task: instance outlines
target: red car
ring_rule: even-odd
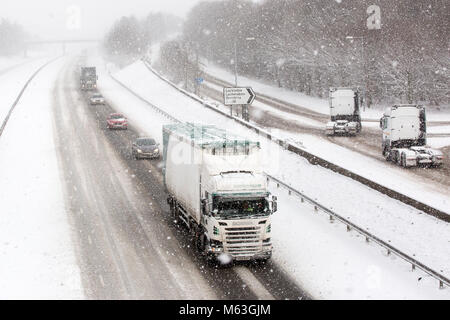
[[[107,125],[108,129],[127,129],[128,124],[127,119],[123,114],[117,113],[113,113],[112,115],[111,113],[107,119]]]

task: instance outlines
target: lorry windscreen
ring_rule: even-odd
[[[215,197],[213,203],[213,211],[219,216],[226,219],[227,218],[246,217],[256,215],[269,215],[269,206],[268,201],[264,198],[239,199],[222,197]]]

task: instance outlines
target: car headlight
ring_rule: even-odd
[[[141,149],[137,149],[138,154],[139,153],[142,153],[142,150]]]
[[[158,148],[153,151],[157,153],[159,152],[159,149]]]

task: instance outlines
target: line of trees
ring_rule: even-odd
[[[26,34],[22,27],[16,23],[12,23],[5,19],[0,19],[0,55],[6,56],[7,55],[13,55],[18,53],[23,50],[25,46]]]
[[[395,102],[411,103],[420,102],[437,105],[449,103],[450,95],[448,86],[450,73],[449,44],[448,40],[449,28],[448,19],[449,5],[447,0],[414,1],[410,0],[280,0],[274,1],[223,0],[202,2],[192,9],[185,22],[182,37],[166,44],[161,51],[161,65],[171,74],[179,78],[190,68],[194,74],[188,77],[195,78],[196,53],[230,71],[234,70],[234,47],[236,43],[238,54],[238,69],[240,74],[269,81],[281,87],[325,98],[330,86],[361,86],[366,89],[366,99],[368,104]],[[374,4],[381,8],[381,29],[369,30],[367,26],[368,7]]]
[[[123,17],[116,21],[105,37],[104,42],[104,47],[109,54],[119,56],[128,56],[132,58],[139,57],[147,53],[151,44],[157,42],[180,29],[181,22],[180,18],[171,15],[160,13],[151,13],[145,18],[140,20],[133,16]]]

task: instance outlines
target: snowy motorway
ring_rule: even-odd
[[[30,84],[13,113],[0,140],[0,201],[3,213],[0,217],[0,272],[11,276],[0,279],[0,298],[163,299],[216,299],[427,298],[450,299],[449,288],[439,290],[435,281],[393,257],[386,257],[377,246],[365,243],[358,235],[345,232],[340,224],[330,224],[325,216],[317,215],[313,208],[273,186],[273,192],[279,196],[279,211],[274,215],[273,228],[274,258],[266,264],[240,263],[231,267],[216,268],[197,255],[187,232],[170,221],[159,161],[135,161],[130,154],[131,143],[138,135],[149,135],[161,142],[161,125],[171,121],[153,108],[151,103],[174,117],[186,121],[217,124],[243,135],[258,139],[255,134],[218,115],[179,93],[149,72],[140,61],[119,71],[96,55],[85,61],[77,56],[66,56],[45,67]],[[449,224],[433,218],[358,183],[322,168],[314,166],[270,142],[261,140],[267,171],[321,202],[446,275],[450,277],[450,235]],[[9,89],[8,94],[1,97],[0,120],[4,118],[11,103],[26,80],[44,61],[23,65],[0,76],[0,87]],[[92,106],[88,104],[89,93],[79,91],[77,67],[81,64],[96,65],[99,72],[99,89],[108,101],[105,106]],[[108,131],[105,122],[107,115],[115,111],[123,112],[130,120],[130,129],[122,131]],[[108,70],[119,81],[146,100],[139,99],[110,76]]]

